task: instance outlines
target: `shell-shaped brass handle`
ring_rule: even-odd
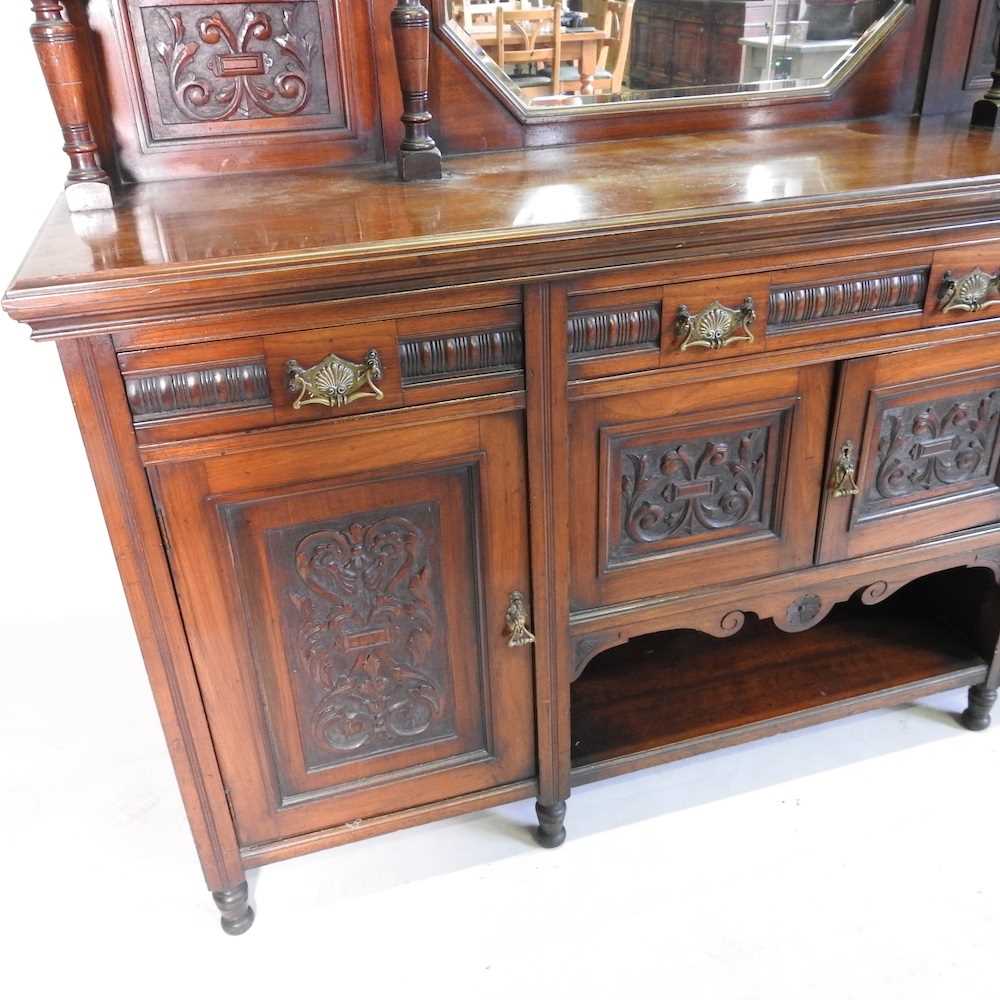
[[[295,410],[305,405],[314,404],[336,407],[343,407],[360,398],[369,397],[381,399],[385,396],[375,383],[383,377],[382,363],[378,352],[373,348],[367,352],[364,362],[359,364],[346,361],[333,353],[306,370],[295,360],[288,361],[289,391],[299,393],[292,405]]]
[[[951,272],[946,272],[943,276],[939,293],[939,307],[942,312],[954,311],[969,312],[977,312],[985,308],[1000,306],[1000,271],[992,275],[978,267],[962,278],[955,278]]]
[[[510,593],[505,618],[507,642],[509,647],[519,647],[535,643],[536,639],[533,633],[528,630],[527,623],[527,609],[524,595],[517,591]]]
[[[859,489],[856,478],[855,446],[853,441],[849,440],[843,444],[832,478],[831,489],[834,498],[838,498],[859,495]]]
[[[693,316],[686,305],[679,306],[676,327],[678,336],[684,338],[679,349],[683,351],[693,348],[716,350],[741,342],[754,343],[754,335],[749,326],[756,320],[756,313],[752,297],[747,296],[739,309],[728,308],[717,299]]]

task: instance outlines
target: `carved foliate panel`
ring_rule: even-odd
[[[883,401],[876,413],[878,445],[859,517],[863,518],[908,505],[927,497],[967,492],[995,485],[997,470],[997,440],[1000,427],[1000,389],[990,391],[982,390],[959,397],[952,396],[906,405],[890,405],[891,401]]]
[[[277,584],[276,598],[284,621],[283,631],[292,672],[304,758],[308,768],[321,767],[445,737],[454,733],[453,696],[446,644],[447,627],[438,554],[440,530],[438,507],[430,502],[388,511],[369,512],[327,523],[273,528],[268,532],[267,545]]]
[[[144,84],[148,123],[152,139],[204,135],[208,126],[228,132],[298,128],[344,128],[346,123],[337,59],[335,8],[315,0],[290,0],[284,3],[169,3],[129,0],[130,23],[136,36],[137,55]]]
[[[769,413],[736,424],[700,425],[608,438],[607,455],[609,503],[607,560],[609,565],[632,561],[665,549],[683,548],[737,536],[773,531],[778,477],[778,462],[785,436],[785,419],[782,413]]]

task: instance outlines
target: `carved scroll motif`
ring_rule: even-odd
[[[769,433],[768,428],[758,427],[723,436],[625,451],[621,455],[622,536],[613,554],[624,555],[640,550],[646,544],[730,528],[760,519],[763,506],[763,490]]]
[[[158,83],[164,122],[212,122],[243,118],[290,117],[308,110],[321,113],[329,110],[316,3],[246,5],[224,4],[217,8],[148,8],[143,11],[154,65],[158,62],[167,76],[162,86]],[[162,106],[165,90],[175,110]]]
[[[445,671],[444,625],[432,550],[436,542],[436,519],[426,510],[360,518],[306,534],[293,549],[297,578],[305,586],[288,594],[299,621],[293,648],[301,668],[298,680],[307,731],[326,758],[332,752],[334,761],[407,745],[450,731],[450,701]]]
[[[927,404],[886,408],[881,415],[881,430],[876,474],[866,500],[868,507],[922,492],[988,477],[994,467],[998,428],[1000,428],[1000,389],[974,399],[964,400],[946,399]]]

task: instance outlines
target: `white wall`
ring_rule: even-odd
[[[118,620],[128,614],[54,345],[29,341],[30,330],[4,316],[0,316],[0,565],[0,631],[14,625],[102,617]],[[0,242],[0,284],[6,288],[63,185],[68,162],[61,149],[61,135],[28,34],[32,16],[27,1],[1,5],[0,26],[5,39],[4,76],[9,90],[4,105],[5,148],[0,159],[3,227]]]

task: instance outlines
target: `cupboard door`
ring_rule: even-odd
[[[832,367],[823,365],[617,395],[574,403],[571,415],[574,503],[572,514],[573,607],[578,610],[766,575],[811,564],[823,474],[823,451],[832,379]]]
[[[504,617],[510,591],[525,589],[529,577],[521,414],[502,414],[422,427],[348,434],[334,427],[299,442],[299,429],[279,438],[283,445],[168,465],[152,477],[169,541],[175,576],[212,730],[242,843],[260,843],[355,821],[531,777],[535,766],[531,651],[507,646]]]
[[[1000,339],[992,338],[855,360],[845,364],[833,434],[818,561],[826,562],[898,547],[1000,519],[1000,489],[998,485],[998,430],[1000,426]]]

